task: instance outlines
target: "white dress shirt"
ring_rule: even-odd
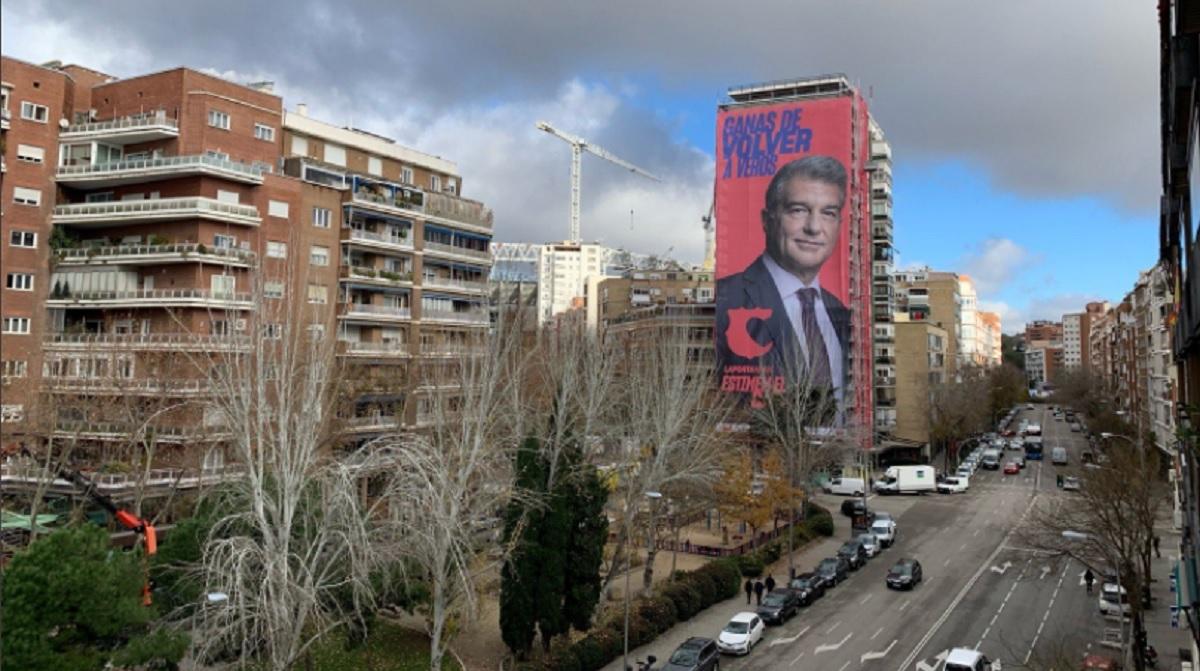
[[[814,303],[817,324],[824,340],[829,360],[829,366],[836,397],[841,408],[843,389],[843,361],[840,340],[826,309],[818,278],[808,285],[776,263],[769,254],[764,254],[763,259],[778,291],[788,315],[788,319],[799,342],[806,362],[809,362],[809,349],[803,329],[801,318],[802,305],[798,293],[802,289],[815,289],[817,293]]]

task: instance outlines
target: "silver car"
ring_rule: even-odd
[[[881,546],[877,537],[872,533],[865,533],[860,535],[856,538],[862,546],[868,558],[873,558],[880,552]]]

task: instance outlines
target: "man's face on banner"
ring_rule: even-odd
[[[763,213],[767,251],[778,264],[807,283],[811,283],[826,260],[831,256],[839,238],[843,194],[836,185],[803,177],[796,177],[786,182],[784,197],[777,211]]]

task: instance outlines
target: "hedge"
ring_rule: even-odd
[[[752,553],[716,559],[692,571],[676,571],[675,580],[658,585],[651,596],[640,598],[631,605],[629,619],[629,648],[633,649],[650,642],[679,622],[685,621],[716,603],[735,597],[741,592],[743,576],[761,575],[765,565],[776,561],[787,549],[787,536],[774,540]],[[624,643],[624,618],[623,613],[595,626],[584,638],[573,643],[555,646],[545,660],[518,663],[518,671],[598,671],[622,654]],[[796,548],[817,536],[833,536],[833,520],[829,512],[809,501],[806,511],[806,521],[791,530]]]

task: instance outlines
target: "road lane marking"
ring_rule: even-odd
[[[844,671],[848,668],[851,663],[852,662],[848,661],[838,670],[840,671]]]
[[[976,529],[973,534],[973,536],[977,537],[979,534],[981,530],[980,529]]]
[[[903,611],[909,604],[909,600],[905,600],[899,607],[898,610]]]
[[[863,654],[860,659],[860,663],[864,663],[867,661],[881,658],[887,656],[898,641],[895,638],[882,652],[868,652]]]
[[[1036,646],[1040,638],[1043,629],[1065,579],[1069,568],[1070,560],[1068,560],[1065,565],[1059,579],[1035,636],[1032,641],[1023,663],[1027,665]]]
[[[917,667],[918,671],[936,671],[941,664],[943,659],[948,655],[949,650],[943,650],[934,657],[934,665],[927,665],[923,660],[917,661]]]
[[[861,600],[860,601],[860,605],[864,604],[872,598],[873,594],[869,593]]]
[[[880,634],[881,634],[884,629],[882,626],[875,634],[870,637],[870,640],[874,640]]]
[[[805,652],[801,652],[791,661],[790,665],[795,666],[799,661],[805,654]]]
[[[952,558],[948,558],[943,564],[944,567],[948,566],[952,560]]]
[[[814,654],[820,654],[829,651],[836,651],[850,639],[853,633],[847,633],[845,637],[839,642],[835,644],[823,644],[816,647]]]
[[[790,637],[782,638],[778,638],[772,641],[769,645],[769,647],[773,647],[777,645],[787,644],[793,642],[808,632],[811,627],[810,626],[806,626],[796,634]]]
[[[828,630],[824,634],[828,635],[832,634],[834,630],[835,630],[839,627],[842,622],[838,621]]]
[[[960,552],[963,551],[965,551],[967,549],[967,545],[965,542],[960,548]]]

